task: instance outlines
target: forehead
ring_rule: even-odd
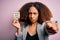
[[[29,8],[29,12],[37,12],[38,14],[38,9],[37,11],[36,7],[32,6]]]

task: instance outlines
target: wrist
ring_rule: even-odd
[[[21,28],[16,28],[19,30],[21,30]]]
[[[21,29],[19,25],[17,28],[18,30]]]

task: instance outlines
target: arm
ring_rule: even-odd
[[[13,23],[13,26],[17,28],[17,31],[15,35],[17,40],[23,40],[21,29],[20,24],[18,20],[19,19],[14,19],[12,25]]]
[[[20,24],[18,20],[19,19],[14,19],[12,25],[13,23],[13,26],[17,28],[17,35],[20,36],[21,31]]]

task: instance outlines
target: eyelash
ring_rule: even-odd
[[[33,14],[32,13],[29,13],[29,14]],[[33,13],[34,14],[35,14],[37,13]]]

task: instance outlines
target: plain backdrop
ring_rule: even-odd
[[[55,35],[50,35],[49,38],[49,40],[60,40],[60,16],[59,18],[60,14],[59,15],[60,11],[60,0],[0,0],[0,40],[14,40],[15,38],[15,32],[18,30],[14,27],[13,27],[12,23],[13,17],[13,12],[18,11],[25,3],[32,2],[37,2],[35,1],[40,2],[46,5],[51,11],[53,15],[53,20],[57,20],[58,22],[58,26],[59,30],[58,33],[54,34]]]

